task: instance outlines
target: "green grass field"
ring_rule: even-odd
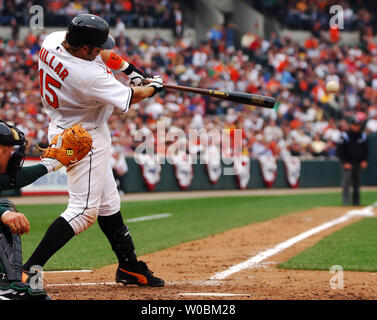
[[[368,271],[372,272],[377,271],[377,218],[365,218],[346,227],[322,239],[318,243],[278,266],[279,268],[307,270],[328,270],[335,265],[340,265],[344,270],[351,271]]]
[[[170,217],[161,219],[130,223],[126,223],[131,231],[136,247],[136,252],[139,256],[173,246],[183,242],[202,238],[234,228],[266,220],[287,214],[301,211],[320,206],[339,206],[341,202],[341,195],[336,192],[321,194],[280,195],[264,196],[253,196],[210,198],[175,200],[143,201],[122,203],[122,212],[124,219],[164,213],[171,213]],[[100,230],[97,222],[87,230],[74,238],[48,261],[43,270],[82,269],[91,269],[115,263],[116,259],[107,240]],[[48,227],[60,214],[66,207],[65,203],[57,205],[19,205],[17,209],[27,215],[31,225],[30,234],[22,236],[23,252],[23,261],[27,260],[42,238]],[[362,192],[362,205],[366,206],[376,201],[377,196],[375,192]]]

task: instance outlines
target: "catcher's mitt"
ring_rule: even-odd
[[[80,125],[76,124],[71,127],[65,130],[60,134],[56,135],[47,149],[46,148],[40,158],[51,158],[56,159],[63,165],[67,167],[81,160],[88,154],[91,149],[93,140],[89,132]]]

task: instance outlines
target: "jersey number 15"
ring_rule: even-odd
[[[40,68],[39,72],[39,76],[40,88],[41,97],[45,99],[51,107],[55,108],[55,109],[59,107],[59,103],[58,98],[53,88],[52,87],[59,89],[61,88],[61,83],[57,81],[53,78],[46,72],[44,78],[44,70]],[[48,92],[51,96],[47,95],[45,90],[49,91]]]

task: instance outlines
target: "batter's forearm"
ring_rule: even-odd
[[[147,78],[146,74],[141,70],[136,67],[131,63],[128,62],[114,52],[109,50],[102,50],[100,53],[103,61],[110,69],[124,72],[129,79],[132,85],[137,86],[142,85],[142,80]]]
[[[133,87],[133,94],[131,102],[131,104],[136,103],[150,97],[154,94],[155,90],[153,87]]]
[[[116,53],[110,50],[101,50],[101,52],[100,53],[103,61],[109,68],[113,70],[117,70],[125,72],[127,76],[133,72],[136,72],[145,76],[144,72],[141,70],[137,68],[131,63],[125,60],[120,56]]]

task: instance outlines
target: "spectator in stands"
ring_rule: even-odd
[[[173,5],[173,13],[172,11],[173,19],[173,32],[176,37],[180,37],[183,36],[183,13],[178,2],[174,2]]]
[[[125,25],[121,18],[119,16],[117,19],[116,17],[115,29],[114,27],[113,35],[116,39],[120,39],[118,38],[122,37],[124,38],[126,35],[126,30]]]
[[[124,195],[123,184],[123,180],[125,177],[128,171],[128,166],[126,160],[126,154],[124,153],[124,149],[122,145],[119,141],[119,138],[113,136],[113,142],[115,138],[115,143],[111,146],[110,153],[111,157],[110,160],[113,173],[117,186],[118,191],[120,195]]]
[[[312,141],[308,146],[309,150],[314,157],[317,157],[321,156],[323,157],[327,156],[327,149],[328,145],[322,140],[324,140],[320,135],[319,133],[316,133]]]
[[[375,18],[372,14],[374,6],[374,1],[370,1],[366,0],[361,2],[355,1],[349,1],[345,0],[340,2],[329,0],[317,0],[313,1],[295,0],[286,1],[246,0],[258,10],[267,15],[279,20],[287,27],[293,29],[311,30],[317,37],[321,31],[328,30],[330,16],[329,9],[332,5],[340,5],[343,7],[344,27],[346,31],[362,30],[374,24],[375,26]]]
[[[247,55],[248,54],[252,59],[253,53],[251,47],[251,46],[256,39],[256,35],[254,35],[251,31],[247,31],[241,38],[241,47]]]
[[[12,40],[14,41],[18,41],[19,39],[19,24],[18,24],[16,19],[14,18],[13,17],[10,23],[12,31]]]
[[[377,108],[373,108],[369,113],[369,118],[366,122],[366,132],[369,133],[377,133]]]
[[[238,27],[235,23],[229,22],[226,24],[225,31],[225,35],[226,47],[230,47],[235,48],[236,46],[236,32],[238,28]]]
[[[128,27],[154,27],[169,28],[173,26],[175,22],[182,21],[182,19],[178,19],[178,11],[173,14],[173,0],[162,0],[164,1],[148,0],[141,1],[139,0],[101,0],[67,1],[55,0],[33,1],[8,1],[4,0],[0,2],[4,6],[0,6],[0,25],[10,25],[13,19],[17,19],[17,25],[27,26],[29,22],[30,16],[29,9],[32,4],[42,5],[45,11],[44,22],[45,26],[64,26],[70,21],[71,17],[81,13],[89,13],[104,16],[111,26],[115,25],[116,18],[125,18],[124,24]],[[179,2],[177,10],[179,10]]]

